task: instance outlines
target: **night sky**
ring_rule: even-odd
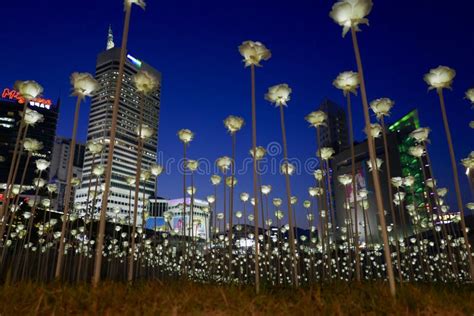
[[[343,94],[332,86],[332,81],[340,71],[357,70],[350,37],[342,38],[342,29],[327,16],[334,1],[322,0],[297,0],[293,1],[255,0],[224,1],[220,0],[187,0],[159,1],[147,0],[147,11],[133,7],[128,49],[130,54],[145,61],[160,71],[163,77],[159,147],[164,160],[182,157],[182,146],[175,134],[180,128],[189,128],[197,134],[189,149],[190,158],[214,158],[231,154],[231,139],[221,122],[230,114],[244,117],[247,124],[237,135],[238,163],[247,157],[251,145],[250,70],[244,68],[237,47],[243,40],[259,40],[272,51],[273,57],[257,70],[258,144],[264,146],[272,142],[281,142],[279,111],[262,98],[270,85],[287,82],[294,91],[286,113],[289,148],[289,155],[304,160],[316,156],[315,133],[304,120],[304,116],[315,109],[326,96],[345,107]],[[474,118],[474,111],[463,95],[466,90],[474,86],[474,32],[472,28],[473,1],[417,0],[374,0],[374,8],[369,16],[370,26],[362,26],[363,31],[358,34],[365,71],[369,102],[375,98],[388,97],[396,102],[390,121],[394,121],[413,109],[418,107],[422,126],[432,127],[430,151],[439,185],[450,188],[448,202],[455,208],[454,189],[438,99],[435,92],[429,92],[422,76],[431,68],[444,65],[454,68],[457,72],[452,91],[446,91],[445,95],[457,159],[465,158],[473,148],[473,131],[468,125]],[[74,100],[70,95],[69,74],[75,71],[94,73],[97,53],[105,49],[108,25],[113,25],[116,46],[120,46],[123,23],[123,0],[43,1],[3,1],[0,38],[2,67],[0,74],[0,87],[11,87],[15,80],[35,79],[45,87],[44,96],[53,99],[61,97],[62,106],[58,128],[58,135],[71,136]],[[160,177],[159,194],[168,198],[180,197],[182,190],[181,176],[176,172],[176,162],[169,174]],[[300,201],[308,197],[307,187],[315,184],[311,175],[304,174],[292,179],[293,191]],[[364,139],[362,109],[359,95],[353,98],[356,140]],[[284,177],[263,175],[263,183],[273,185],[272,197],[284,197]],[[208,175],[197,176],[198,197],[203,198],[213,192]],[[88,102],[81,110],[79,140],[86,140],[89,106]],[[251,172],[238,176],[237,193],[251,190]],[[465,203],[473,199],[461,165],[460,173]]]

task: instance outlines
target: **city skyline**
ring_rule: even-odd
[[[474,4],[436,0],[298,0],[291,2],[280,0],[207,0],[161,1],[157,0],[43,1],[26,0],[4,4],[0,82],[0,303],[0,315],[17,315],[35,308],[36,314],[264,314],[422,314],[428,311],[439,315],[474,314],[472,295],[474,276],[474,62],[474,33],[470,22]]]
[[[224,155],[230,155],[230,143],[222,122],[228,114],[243,116],[247,123],[240,134],[238,162],[246,159],[250,145],[250,114],[247,106],[250,100],[247,87],[248,75],[239,59],[236,47],[246,39],[259,39],[272,50],[273,56],[261,72],[257,86],[258,144],[264,146],[272,142],[280,142],[280,133],[271,129],[278,112],[262,98],[268,86],[286,81],[294,89],[288,110],[289,155],[303,160],[315,156],[314,133],[303,120],[304,116],[317,108],[325,96],[343,107],[344,99],[331,83],[339,72],[356,69],[348,38],[342,39],[340,27],[331,24],[327,13],[333,3],[315,4],[302,1],[285,9],[270,6],[270,2],[255,4],[245,0],[230,15],[223,12],[226,8],[211,1],[205,3],[192,2],[180,9],[181,15],[169,14],[178,10],[177,4],[161,3],[159,9],[154,10],[155,3],[148,3],[147,15],[139,11],[133,13],[137,18],[131,30],[133,40],[128,46],[130,54],[139,56],[162,71],[164,79],[159,148],[165,158],[180,158],[181,146],[175,133],[181,128],[189,128],[197,134],[188,152],[193,159],[203,157],[213,160]],[[473,41],[465,40],[462,30],[468,27],[468,18],[457,17],[456,23],[434,24],[430,22],[442,13],[449,17],[449,10],[455,10],[460,15],[468,13],[444,7],[441,1],[410,4],[414,10],[404,10],[403,4],[389,1],[375,4],[378,14],[371,19],[379,28],[368,27],[361,41],[365,47],[362,53],[368,76],[367,80],[369,100],[381,97],[390,97],[396,101],[390,121],[395,121],[414,108],[419,108],[421,125],[432,128],[430,151],[436,175],[441,185],[449,188],[448,202],[454,207],[454,190],[448,166],[449,158],[444,148],[445,142],[440,113],[431,110],[438,107],[436,97],[428,93],[422,74],[439,64],[444,64],[458,70],[452,92],[446,92],[449,119],[453,122],[453,137],[458,160],[468,155],[472,144],[465,135],[470,132],[468,125],[472,115],[468,101],[463,99],[465,90],[473,86],[470,76],[474,69],[468,58],[474,53]],[[25,37],[28,27],[19,24],[7,17],[8,32],[1,35],[5,40],[8,34],[17,34],[0,53],[4,60],[15,58],[26,62],[8,63],[0,76],[0,85],[10,88],[15,80],[35,79],[45,87],[44,95],[52,99],[60,95],[62,104],[57,135],[69,137],[74,99],[69,97],[69,74],[74,71],[93,71],[95,56],[105,48],[108,25],[112,25],[117,47],[121,39],[122,16],[121,3],[107,1],[91,10],[82,3],[73,12],[59,2],[52,1],[51,6],[57,6],[60,29],[54,29],[54,20],[50,26],[40,25],[27,44],[17,39]],[[179,173],[172,171],[172,175],[165,175],[159,179],[159,195],[174,198],[181,196]],[[29,48],[42,41],[48,27],[57,47],[40,60],[27,60]],[[355,136],[358,141],[364,138],[360,98],[354,97]],[[309,174],[294,182],[294,193],[302,200],[307,197],[307,187],[315,183]],[[201,198],[212,192],[208,176],[200,176],[196,178],[197,194]],[[79,139],[85,141],[89,102],[81,111]],[[251,174],[240,177],[235,191],[251,191]],[[465,203],[470,200],[469,186],[463,174],[461,181]],[[28,9],[40,15],[48,12],[42,5],[32,2]],[[282,185],[283,179],[278,175],[264,178],[264,183]],[[88,23],[77,26],[74,19],[82,19],[85,13],[88,17]],[[257,22],[251,24],[239,14],[245,12]],[[451,49],[455,43],[465,43],[457,51]],[[62,59],[64,53],[77,62],[73,65],[68,58]],[[194,13],[210,11],[201,18]],[[281,188],[273,195],[283,197]],[[254,11],[249,13],[246,7],[251,5]],[[397,60],[397,64],[389,64],[388,60]],[[416,32],[406,33],[415,26]],[[277,19],[281,24],[269,23]],[[403,23],[399,22],[403,12]]]

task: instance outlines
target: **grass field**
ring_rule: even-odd
[[[195,284],[179,282],[173,283],[163,283],[155,281],[142,283],[131,286],[121,283],[104,282],[96,289],[92,289],[90,285],[61,285],[55,284],[41,285],[28,283],[12,285],[4,285],[0,287],[0,315],[78,315],[219,315],[316,315],[320,314],[333,315],[342,314],[359,315],[363,314],[380,315],[384,314],[399,315],[474,315],[474,285],[404,285],[398,288],[397,299],[391,299],[386,283],[365,283],[361,284],[351,283],[323,284],[317,287],[301,289],[263,289],[259,295],[255,295],[254,288]]]

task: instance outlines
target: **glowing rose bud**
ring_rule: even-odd
[[[141,127],[141,131],[138,125],[137,128],[135,130],[136,135],[140,137],[142,139],[147,139],[153,136],[154,132],[154,129],[145,124],[144,123]]]
[[[424,80],[429,86],[429,90],[434,89],[442,89],[446,88],[450,89],[454,78],[456,74],[455,70],[445,66],[439,66],[436,68],[432,69],[424,76]]]
[[[438,188],[437,190],[437,194],[439,197],[443,197],[446,196],[446,195],[448,191],[448,189],[446,188]]]
[[[70,80],[73,87],[73,95],[77,96],[82,99],[86,97],[90,96],[99,88],[99,84],[90,73],[83,73],[75,72],[71,74]]]
[[[376,115],[378,119],[382,118],[384,116],[389,116],[391,108],[394,106],[395,102],[388,98],[381,98],[375,100],[370,103],[370,106],[373,111]]]
[[[312,112],[305,117],[305,120],[313,127],[326,126],[327,115],[325,112],[321,111],[315,111],[313,112]]]
[[[469,126],[470,128],[474,129],[474,121],[471,121],[469,124]]]
[[[41,178],[35,178],[34,180],[33,178],[33,183],[35,187],[41,188],[45,186],[47,183],[47,181]]]
[[[103,175],[105,171],[105,167],[102,165],[97,165],[92,169],[92,173],[97,177],[99,177]]]
[[[243,58],[246,67],[253,65],[256,66],[261,66],[260,63],[262,60],[267,61],[271,56],[271,52],[263,44],[259,42],[249,41],[245,41],[240,45],[238,49]]]
[[[240,117],[230,115],[224,120],[224,124],[228,131],[232,134],[233,134],[237,132],[241,129],[244,124],[244,119]]]
[[[87,143],[87,149],[93,154],[98,154],[102,152],[104,148],[104,146],[102,143],[95,141],[91,141]]]
[[[368,193],[367,189],[360,189],[358,192],[358,196],[363,199],[366,199],[368,195]]]
[[[303,207],[307,209],[309,209],[311,206],[311,201],[307,200],[303,201]]]
[[[401,187],[403,184],[403,178],[399,177],[392,177],[391,180],[392,185],[397,188]]]
[[[134,4],[138,5],[138,6],[144,10],[146,9],[146,4],[145,0],[124,0],[124,4],[125,10],[129,7],[130,7]]]
[[[290,95],[292,91],[292,89],[286,84],[278,84],[280,85],[276,85],[269,88],[267,94],[265,95],[265,99],[270,102],[273,103],[277,106],[283,105],[287,106],[287,103],[290,99]]]
[[[282,220],[284,217],[284,213],[280,210],[279,210],[275,212],[275,216],[278,220]]]
[[[324,170],[320,169],[316,169],[318,170],[315,170],[313,174],[315,178],[317,181],[321,181],[323,178],[325,174]]]
[[[79,178],[75,177],[73,178],[72,178],[71,182],[72,186],[76,186],[80,185],[81,182]]]
[[[194,138],[194,133],[188,129],[182,129],[178,131],[178,136],[181,142],[185,143],[186,144],[191,142]]]
[[[207,196],[207,201],[209,204],[213,204],[215,201],[216,200],[214,195],[209,195],[211,196]]]
[[[217,216],[218,221],[219,220],[223,220],[224,218],[224,213],[218,213]]]
[[[29,138],[25,138],[23,144],[25,151],[32,153],[36,152],[42,149],[43,148],[43,144],[40,142],[34,139]]]
[[[19,93],[27,102],[31,100],[40,96],[43,91],[43,87],[35,81],[29,80],[27,81],[16,81],[14,85],[14,89],[19,92]]]
[[[255,148],[256,154],[256,160],[260,160],[263,159],[266,154],[266,149],[264,147],[260,146],[259,146]],[[254,157],[253,153],[253,149],[249,149],[251,150],[249,151],[251,156]]]
[[[338,24],[343,27],[343,38],[352,27],[356,31],[360,31],[359,26],[360,24],[364,24],[368,25],[368,20],[366,17],[370,12],[373,6],[372,0],[341,0],[334,4],[330,13],[330,17]]]
[[[136,182],[136,178],[133,176],[127,176],[125,179],[128,185],[130,186],[134,186]]]
[[[241,201],[245,203],[249,200],[249,194],[244,192],[245,193],[241,193],[240,196]]]
[[[237,178],[233,177],[229,177],[227,178],[226,179],[226,185],[229,187],[235,187],[237,183],[238,183]]]
[[[429,178],[431,179],[427,179],[425,182],[426,186],[432,189],[436,186],[437,181],[435,179]]]
[[[199,164],[197,160],[193,160],[189,159],[186,161],[186,165],[187,169],[188,169],[192,172],[196,171],[198,168]]]
[[[151,176],[151,172],[147,170],[142,170],[141,174],[140,175],[140,179],[141,181],[145,181],[149,180]]]
[[[261,189],[262,194],[266,195],[270,194],[271,190],[272,190],[272,186],[270,185],[263,185],[262,184]]]
[[[47,187],[47,191],[50,193],[55,193],[57,190],[57,185],[55,184],[48,184]]]
[[[415,139],[417,142],[421,142],[420,143],[428,140],[429,134],[431,130],[428,128],[418,128],[410,133],[410,137]]]
[[[345,97],[348,93],[352,93],[356,94],[360,83],[358,73],[351,71],[347,71],[339,74],[333,82],[333,85],[338,89],[342,90]]]
[[[376,158],[376,170],[379,171],[381,166],[383,162],[383,160],[379,158]],[[370,160],[368,160],[367,163],[369,170],[369,171],[373,171],[372,161]]]
[[[120,207],[113,207],[112,212],[117,215],[121,213],[121,211]]]
[[[321,159],[326,160],[327,160],[331,159],[334,154],[335,154],[335,150],[333,148],[329,147],[323,147],[318,150],[318,155]]]
[[[352,182],[352,176],[348,174],[342,174],[344,175],[339,175],[338,177],[338,181],[345,186],[351,184]]]
[[[20,186],[18,185],[14,185],[11,190],[11,194],[16,195],[20,194]],[[24,189],[25,188],[22,188],[22,193]]]
[[[251,222],[255,221],[254,220],[254,216],[250,214],[249,216],[248,214],[248,220]],[[253,234],[249,234],[249,238],[253,238],[254,235]],[[251,236],[253,237],[250,237]]]
[[[295,196],[291,196],[290,199],[290,204],[293,205],[297,204],[298,200],[299,199]]]
[[[51,205],[51,200],[49,199],[42,199],[41,201],[41,205],[46,208],[49,208]]]
[[[465,94],[466,99],[468,99],[473,105],[474,103],[474,88],[470,88],[472,89],[467,90]]]
[[[43,114],[40,113],[34,110],[27,108],[24,115],[24,122],[26,125],[33,126],[37,123],[43,122],[44,118]]]
[[[36,166],[37,170],[42,171],[46,170],[50,165],[50,162],[44,159],[39,159],[35,161]]]
[[[231,158],[227,156],[224,156],[217,159],[216,163],[218,167],[223,173],[230,169],[230,167],[232,164],[232,160]]]
[[[132,81],[137,91],[142,93],[145,95],[149,95],[155,91],[158,87],[158,81],[155,76],[154,76],[148,72],[143,70],[141,70],[132,76]]]
[[[210,179],[211,179],[212,186],[213,185],[215,185],[216,186],[220,184],[221,182],[221,177],[218,175],[212,175]]]
[[[188,187],[187,187],[186,191],[188,194],[189,195],[195,195],[196,191],[196,188],[194,186],[190,186]]]
[[[364,199],[359,202],[359,203],[362,208],[366,210],[369,208],[369,204],[368,199]]]
[[[256,202],[255,204],[256,201],[255,198],[251,198],[250,201],[251,205],[254,206],[255,206]]]
[[[278,198],[274,198],[272,201],[273,205],[276,207],[280,207],[282,204],[282,199]]]
[[[474,171],[474,151],[472,151],[468,157],[461,160],[461,162],[466,169],[473,169]]]
[[[408,149],[409,154],[415,157],[419,158],[423,156],[424,154],[424,147],[420,145],[416,145],[418,146],[413,146],[409,147],[409,151]]]
[[[381,125],[377,123],[373,123],[375,124],[370,124],[370,136],[377,138],[381,136],[383,131],[383,129]]]
[[[163,166],[156,164],[152,164],[150,168],[150,170],[151,174],[155,177],[157,177],[162,174],[163,170]]]
[[[403,179],[403,184],[407,187],[411,187],[413,186],[415,182],[415,178],[412,176],[408,176],[404,178]]]
[[[471,203],[467,203],[466,206],[469,210],[474,211],[474,202],[469,202]]]
[[[393,201],[395,205],[399,205],[402,204],[402,203],[405,198],[406,194],[403,192],[398,192],[394,194]]]
[[[291,176],[293,174],[295,170],[295,166],[290,163],[285,162],[281,164],[280,170],[281,174],[287,174]]]

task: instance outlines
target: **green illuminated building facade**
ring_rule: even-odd
[[[420,163],[419,159],[409,154],[409,148],[416,145],[415,140],[409,136],[412,131],[420,127],[419,119],[417,110],[414,110],[409,113],[388,127],[391,135],[396,135],[399,155],[399,160],[401,172],[401,177],[413,176],[415,180],[413,188],[413,195],[409,192],[408,188],[404,188],[407,194],[404,203],[405,205],[414,204],[416,208],[416,212],[422,217],[421,222],[426,222],[428,220],[426,210],[427,209],[426,202],[427,197],[425,193],[425,188],[423,172],[423,168],[425,168],[425,173],[429,176],[429,170],[423,166],[427,164],[426,162]]]

